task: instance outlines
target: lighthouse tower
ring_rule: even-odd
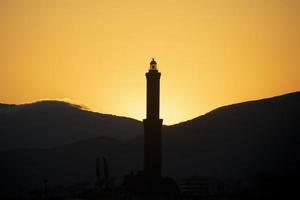
[[[163,120],[159,118],[159,110],[160,88],[160,78],[161,74],[158,70],[156,60],[152,59],[149,70],[146,74],[147,84],[147,110],[146,119],[143,120],[144,126],[144,174],[147,179],[161,179],[161,134],[162,122]]]
[[[152,58],[148,72],[146,73],[147,85],[147,102],[146,119],[143,120],[144,128],[144,173],[137,173],[136,175],[133,173],[124,176],[124,182],[125,189],[128,193],[134,195],[134,197],[140,197],[137,199],[145,199],[148,195],[152,199],[161,199],[160,197],[164,196],[164,197],[168,196],[173,198],[178,196],[178,188],[175,181],[171,178],[166,177],[162,177],[161,170],[161,138],[162,124],[163,120],[161,120],[159,115],[160,85],[160,78],[161,74],[158,70],[156,61]]]

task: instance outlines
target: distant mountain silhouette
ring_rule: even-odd
[[[81,109],[81,106],[59,101],[41,101],[35,103],[19,105],[12,105],[0,104],[0,150],[16,148],[47,148],[83,140],[90,138],[104,136],[122,140],[129,140],[143,133],[143,128],[142,123],[136,120],[124,117],[119,117],[111,115],[97,113]]]
[[[300,176],[300,91],[276,97],[221,107],[195,119],[170,126],[163,127],[163,175],[178,178],[196,176],[202,176],[225,180],[226,179],[253,180],[262,174],[283,176]],[[112,176],[118,180],[127,172],[143,168],[143,132],[141,122],[129,119],[103,115],[82,110],[74,106],[59,102],[57,106],[51,107],[46,103],[48,109],[44,110],[43,103],[32,104],[33,109],[29,107],[25,109],[16,107],[4,108],[5,112],[0,110],[1,122],[1,146],[3,137],[7,142],[6,135],[18,125],[17,131],[12,131],[15,137],[10,137],[8,148],[20,143],[19,134],[28,134],[34,143],[36,136],[41,144],[48,144],[46,140],[53,140],[57,135],[66,133],[56,147],[51,143],[51,148],[39,149],[26,148],[13,150],[0,151],[0,175],[2,188],[7,191],[15,187],[17,182],[22,188],[39,186],[44,178],[49,179],[49,183],[56,184],[71,184],[82,181],[96,181],[96,156],[106,156]],[[38,135],[39,131],[32,135],[30,128],[36,127],[36,121],[43,124],[47,137]],[[107,123],[102,117],[110,122],[110,131],[105,131],[97,126],[90,124],[97,124],[102,128]],[[45,130],[58,127],[62,127],[59,132]],[[83,133],[79,133],[76,128],[68,127],[78,125]],[[120,134],[131,134],[124,141]],[[26,127],[26,131],[22,132],[20,127]],[[83,136],[86,132],[91,134],[87,137]],[[80,136],[73,137],[74,132]],[[42,123],[45,115],[46,123]],[[82,131],[87,127],[90,131]],[[73,143],[67,138],[72,137]],[[23,124],[31,122],[30,126]],[[97,122],[98,119],[104,123]],[[43,130],[37,128],[33,130]],[[93,129],[100,130],[94,132]]]
[[[164,164],[165,172],[173,176],[177,176],[180,169],[180,176],[189,175],[195,175],[225,177],[235,177],[252,176],[258,173],[288,175],[300,175],[299,167],[300,161],[300,92],[280,96],[256,101],[252,101],[221,107],[195,119],[182,123],[168,127],[164,131],[164,142],[165,160],[167,160]]]

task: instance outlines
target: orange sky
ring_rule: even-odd
[[[131,117],[141,120],[145,117],[145,88],[146,80],[144,74],[148,68],[151,57],[156,57],[161,74],[161,116],[167,125],[190,119],[223,105],[249,100],[267,97],[300,90],[300,1],[295,0],[153,0],[6,0],[0,0],[0,103],[17,103],[30,102],[42,99],[61,99],[85,105],[94,111]]]

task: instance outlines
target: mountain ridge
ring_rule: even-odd
[[[65,105],[71,107],[77,108],[83,111],[86,111],[97,114],[110,116],[123,118],[130,119],[131,119],[142,122],[142,120],[140,120],[126,116],[117,115],[113,114],[106,113],[102,113],[95,111],[90,110],[89,108],[83,105],[79,104],[72,103],[67,101],[55,100],[40,100],[32,102],[17,104],[0,103],[0,109],[2,108],[17,107],[22,107],[39,105],[48,104],[55,103],[51,105],[55,105],[55,104],[60,105]],[[176,125],[187,122],[192,121],[210,113],[222,109],[229,107],[247,103],[253,103],[261,101],[266,101],[271,100],[274,98],[283,98],[289,96],[294,96],[300,95],[300,91],[293,91],[295,92],[291,92],[273,96],[251,100],[244,101],[221,106],[211,110],[206,113],[193,118],[176,123],[169,125],[163,125],[166,126],[171,126]]]
[[[300,147],[300,92],[297,92],[281,96],[227,106],[216,109],[204,115],[184,123],[177,124],[170,126],[162,126],[162,167],[163,175],[167,177],[180,178],[197,176],[220,180],[241,180],[250,181],[254,184],[261,174],[276,176],[300,176]],[[121,126],[120,133],[125,134],[129,131],[138,131],[136,135],[126,140],[120,140],[116,138],[111,138],[111,132],[104,132],[107,134],[97,134],[91,137],[84,136],[73,141],[47,146],[42,149],[35,147],[30,147],[0,151],[0,177],[0,184],[3,191],[14,190],[16,181],[24,187],[34,188],[39,181],[47,178],[51,184],[71,185],[83,181],[95,181],[96,157],[106,157],[112,177],[120,181],[125,174],[143,169],[143,127],[142,122],[132,120],[127,124],[128,128],[123,127],[123,122],[113,123],[113,128]],[[0,121],[1,139],[3,139],[3,115],[0,111]],[[11,137],[11,144],[19,143],[18,138]],[[104,120],[100,127],[104,128],[106,124]],[[48,139],[44,137],[42,141]],[[62,115],[66,117],[71,115]]]
[[[61,145],[74,142],[83,139],[101,136],[107,136],[122,140],[128,140],[142,133],[142,123],[137,120],[125,117],[120,117],[107,114],[102,114],[81,109],[83,107],[65,102],[57,101],[44,101],[32,104],[10,105],[1,106],[0,111],[0,135],[1,139],[0,144],[0,150],[12,148],[34,148],[53,147],[57,145]]]
[[[240,102],[230,104],[221,106],[211,110],[204,114],[198,116],[191,119],[176,123],[168,126],[175,126],[184,123],[193,121],[198,119],[202,117],[218,111],[230,107],[238,106],[246,104],[251,104],[263,101],[265,102],[268,101],[273,101],[275,97],[276,100],[288,97],[290,97],[298,96],[300,102],[300,91],[293,91],[295,92],[291,92],[278,95],[274,96],[257,99]]]
[[[51,100],[41,101],[33,103],[29,103],[17,105],[11,104],[0,104],[0,130],[2,139],[2,143],[0,142],[1,150],[13,148],[47,148],[74,142],[90,138],[104,136],[122,140],[129,140],[143,136],[143,126],[141,121],[130,118],[108,114],[104,114],[86,110],[82,106],[62,101]],[[236,110],[245,109],[251,111],[251,106],[257,107],[258,106],[269,107],[264,104],[273,105],[269,108],[274,111],[274,102],[281,102],[281,104],[291,99],[295,99],[293,104],[297,105],[297,102],[300,102],[300,92],[294,92],[277,96],[228,105],[217,108],[205,114],[189,120],[175,124],[166,126],[164,124],[163,129],[175,129],[197,123],[197,127],[202,126],[206,126],[206,122],[212,116],[215,118],[222,113],[232,110]],[[46,142],[44,137],[49,138],[49,142]],[[13,138],[19,138],[18,142]],[[227,117],[232,119],[232,116]],[[235,113],[237,116],[239,113]],[[41,145],[38,144],[40,141]]]

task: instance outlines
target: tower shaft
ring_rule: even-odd
[[[152,60],[149,71],[146,73],[147,85],[147,110],[146,119],[143,120],[144,126],[144,172],[146,177],[150,179],[155,179],[161,177],[161,135],[162,119],[159,118],[159,109],[160,77],[161,75],[156,68],[156,61]]]

